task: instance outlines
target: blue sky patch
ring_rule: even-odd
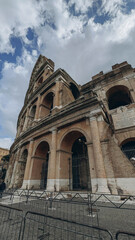
[[[106,21],[110,20],[110,16],[108,14],[104,14],[100,16],[99,15],[95,16],[94,21],[96,23],[104,24]]]
[[[135,9],[135,1],[133,0],[129,1],[131,0],[127,1],[126,2],[125,12],[128,14],[130,13],[132,9]]]
[[[14,62],[16,62],[16,58],[17,56],[21,56],[22,54],[22,42],[20,38],[12,36],[10,39],[10,42],[12,46],[15,50],[13,54],[12,53],[6,54],[8,53],[0,53],[0,78],[2,77],[2,73],[1,73],[3,66],[4,62],[16,63]]]
[[[28,40],[33,40],[34,36],[34,31],[30,28],[28,28],[26,38],[27,36]]]

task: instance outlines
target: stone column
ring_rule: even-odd
[[[12,175],[11,180],[9,187],[9,188],[13,188],[14,184],[15,176],[15,172],[16,174],[18,162],[16,161],[15,161]]]
[[[108,185],[110,190],[112,194],[118,194],[117,189],[116,182],[114,174],[113,167],[111,159],[111,156],[109,152],[109,139],[105,139],[101,141],[101,146],[104,158],[104,162],[106,171]]]
[[[9,188],[13,188],[15,184],[17,177],[16,175],[18,167],[18,162],[20,154],[20,149],[18,148],[15,159],[13,171],[11,179],[11,184],[10,182]]]
[[[39,118],[39,112],[41,100],[41,95],[39,95],[38,98],[36,106],[35,121],[36,120]]]
[[[48,173],[47,186],[47,190],[50,191],[54,191],[56,188],[55,182],[56,176],[56,155],[57,139],[57,128],[53,128],[52,131],[52,139],[51,148],[51,152],[49,160],[48,169]]]
[[[94,155],[96,166],[97,177],[98,187],[97,192],[100,193],[110,193],[108,188],[107,183],[106,174],[104,164],[102,153],[100,141],[98,126],[97,121],[95,114],[90,114],[90,123],[92,139],[93,143],[93,147]]]
[[[88,153],[89,163],[90,178],[90,182],[91,181],[89,185],[91,186],[89,186],[91,189],[92,193],[95,193],[97,190],[97,179],[96,172],[96,168],[94,160],[93,145],[90,141],[89,144],[87,141],[86,145],[87,144]]]
[[[16,154],[12,153],[11,157],[10,155],[10,160],[7,170],[6,174],[5,181],[7,188],[8,188],[11,182],[11,180],[13,172],[13,163],[14,155]]]
[[[34,142],[33,138],[30,142],[28,151],[28,155],[25,169],[24,178],[23,182],[22,189],[24,189],[28,188],[29,189],[31,184],[30,181],[30,174],[31,164],[31,160],[33,149]]]
[[[55,94],[53,106],[54,108],[59,106],[59,92],[60,84],[60,80],[58,79],[57,78],[56,83]]]
[[[27,109],[26,115],[23,127],[23,131],[25,131],[27,127],[28,121],[29,110]]]
[[[60,103],[61,105],[60,96],[60,91],[61,85],[60,78],[58,77],[55,82],[56,82],[55,90],[55,94],[53,103],[53,107],[52,114],[55,114],[58,110],[59,108],[60,110],[61,106]]]
[[[57,149],[56,170],[56,189],[57,191],[61,191],[65,190],[67,191],[72,190],[72,152],[68,152],[64,150],[60,149],[58,151]]]

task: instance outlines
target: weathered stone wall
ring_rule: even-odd
[[[16,186],[17,187],[39,189],[41,186],[42,177],[44,177],[46,182],[46,189],[52,191],[73,190],[72,154],[72,146],[77,139],[84,137],[86,140],[88,159],[88,185],[92,192],[107,193],[126,193],[135,194],[134,183],[135,185],[135,169],[133,165],[121,150],[121,145],[123,141],[135,138],[135,94],[134,90],[135,86],[134,76],[134,72],[130,65],[125,62],[124,63],[113,66],[111,72],[106,74],[100,73],[93,77],[91,82],[81,87],[81,92],[78,86],[69,76],[66,72],[60,69],[53,73],[53,71],[49,73],[48,78],[44,79],[43,83],[31,92],[33,95],[29,96],[29,101],[24,106],[19,116],[18,125],[18,133],[15,142],[11,148],[11,154],[10,166],[7,175],[7,180],[10,181],[10,187]],[[111,110],[109,108],[108,101],[110,88],[121,86],[123,87],[118,89],[127,89],[131,99],[131,103],[125,106],[121,106]],[[21,155],[26,148],[28,153],[25,169],[22,169],[20,164]],[[53,107],[50,112],[50,103],[44,100],[49,93],[53,93]],[[33,105],[37,105],[34,119],[30,120],[30,112]],[[86,177],[80,173],[80,181],[82,185],[86,185]],[[74,94],[77,96],[76,91],[80,92],[80,96],[74,97],[70,87],[72,82],[74,85]],[[42,166],[46,164],[47,168],[46,176],[42,176]],[[85,168],[85,163],[81,161],[81,169]],[[20,186],[22,181],[21,176],[24,176],[22,186]],[[42,74],[47,74],[47,70]],[[21,180],[19,183],[19,175]]]

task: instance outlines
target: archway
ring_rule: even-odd
[[[130,138],[132,139],[128,139],[123,142],[121,146],[121,149],[122,151],[131,162],[135,167],[135,138]]]
[[[30,113],[30,117],[31,121],[33,121],[35,117],[36,109],[36,105],[35,105],[33,106],[32,107]]]
[[[90,171],[88,155],[86,140],[85,136],[79,131],[72,131],[66,135],[62,141],[61,146],[61,173],[61,178],[68,178],[69,180],[68,184],[69,186],[69,190],[91,190]]]
[[[49,156],[49,144],[45,141],[44,141],[40,143],[36,149],[34,157],[34,161],[32,177],[35,181],[36,180],[40,181],[40,189],[46,189],[47,185],[48,166]]]
[[[51,92],[47,94],[43,100],[41,105],[40,106],[40,115],[39,113],[40,117],[40,118],[44,117],[50,114],[53,108],[53,102],[54,94]]]
[[[17,187],[20,188],[22,187],[24,176],[26,164],[28,155],[28,151],[29,150],[25,149],[22,154],[21,157],[18,162],[18,169],[17,174],[18,176]]]
[[[107,96],[108,102],[108,106],[110,110],[114,109],[118,107],[127,105],[131,103],[132,103],[130,94],[129,90],[126,86],[118,85],[120,86],[115,86],[109,89],[106,94]]]

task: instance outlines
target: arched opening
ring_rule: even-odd
[[[111,88],[107,91],[106,95],[107,95],[108,102],[108,106],[110,110],[114,109],[118,107],[127,105],[131,103],[132,103],[130,93],[128,88],[124,86],[115,86]]]
[[[33,121],[35,117],[36,109],[36,105],[34,105],[31,109],[30,113],[30,117],[31,121]]]
[[[34,161],[32,177],[34,180],[38,180],[40,183],[40,189],[46,189],[47,185],[48,166],[49,156],[49,144],[46,142],[44,141],[40,143],[37,148],[35,152]]]
[[[20,188],[22,187],[24,176],[26,164],[28,155],[28,151],[29,150],[25,149],[22,154],[21,157],[18,162],[18,174],[17,172],[18,176],[17,187]]]
[[[79,98],[80,94],[79,90],[78,89],[75,85],[76,84],[70,83],[70,88],[75,99]]]
[[[132,139],[128,139],[123,142],[121,146],[121,149],[122,151],[131,162],[135,167],[135,138],[130,138]]]
[[[42,104],[40,106],[40,116],[41,118],[46,116],[50,114],[53,108],[53,102],[54,94],[51,92],[47,94],[43,100]]]
[[[69,189],[70,190],[91,190],[90,170],[89,163],[88,154],[85,136],[80,132],[78,131],[72,131],[65,136],[62,142],[61,147],[61,174],[63,174],[64,175],[60,177],[65,178],[63,177],[69,178],[69,183],[68,181]]]

